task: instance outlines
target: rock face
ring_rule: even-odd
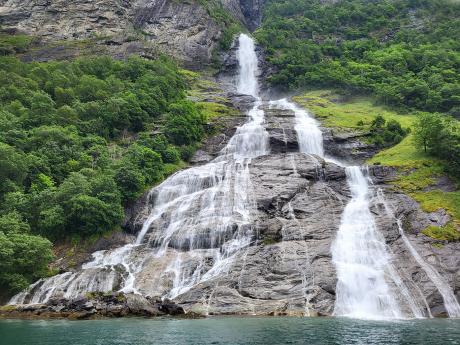
[[[188,243],[172,238],[164,256],[155,255],[159,244],[153,239],[165,229],[158,226],[168,219],[150,223],[145,243],[131,250],[128,262],[135,263],[136,290],[142,295],[116,294],[105,301],[102,294],[64,300],[65,293],[81,284],[90,282],[92,287],[99,287],[102,281],[112,282],[112,286],[103,289],[116,291],[129,277],[125,266],[120,264],[102,269],[91,265],[62,279],[75,282],[61,290],[52,292],[54,297],[44,305],[38,299],[35,306],[19,306],[1,313],[8,316],[57,317],[91,318],[101,316],[185,314],[194,315],[228,314],[287,315],[308,315],[312,316],[331,315],[334,309],[337,277],[331,258],[331,245],[335,238],[343,211],[351,196],[344,168],[315,156],[297,152],[296,137],[292,131],[294,119],[289,111],[264,106],[271,150],[270,154],[253,159],[249,167],[250,177],[255,205],[251,215],[251,239],[249,244],[234,255],[222,273],[210,274],[215,267],[214,243],[205,240],[214,229],[203,229],[199,247],[189,250]],[[460,243],[448,243],[441,247],[432,246],[436,242],[419,232],[428,225],[442,225],[450,220],[443,213],[427,214],[421,211],[415,201],[390,189],[386,183],[394,177],[394,170],[374,165],[369,170],[369,176],[373,179],[371,211],[374,216],[378,230],[384,238],[392,257],[392,266],[400,281],[389,280],[390,288],[394,290],[404,313],[410,316],[410,306],[400,284],[405,285],[410,296],[426,315],[443,316],[446,312],[441,294],[426,271],[414,257],[404,239],[418,252],[422,260],[439,272],[440,276],[458,295],[460,291],[460,258],[456,254],[460,248]],[[169,300],[160,301],[161,296],[167,296],[175,284],[177,269],[173,264],[178,256],[180,266],[189,273],[196,271],[203,275],[198,284],[188,286]],[[130,226],[132,232],[139,231],[155,198],[147,194],[137,207],[146,211],[137,213]],[[214,158],[220,146],[211,140],[201,149],[204,163]],[[32,287],[31,293],[37,289],[48,289],[46,280]],[[224,234],[231,235],[237,228],[236,224]],[[401,232],[396,219],[400,219],[405,231]],[[120,254],[120,249],[114,249],[112,257]],[[32,301],[26,296],[25,304]]]
[[[257,211],[254,217],[254,244],[241,254],[242,259],[235,262],[227,275],[203,283],[177,298],[177,302],[185,306],[187,310],[217,314],[252,314],[303,315],[330,314],[334,305],[335,271],[330,259],[330,242],[338,224],[347,192],[343,190],[345,177],[344,170],[335,165],[326,163],[318,157],[305,155],[300,153],[280,153],[261,157],[254,160],[251,166],[251,178],[257,203]]]
[[[14,28],[22,32],[40,37],[45,41],[84,39],[99,37],[115,37],[104,42],[108,46],[117,46],[120,50],[133,51],[141,53],[143,49],[134,47],[141,37],[152,43],[156,49],[173,56],[190,67],[199,67],[204,63],[209,63],[224,29],[221,23],[214,19],[210,11],[197,0],[184,1],[168,0],[103,0],[99,1],[85,0],[66,1],[62,0],[53,1],[45,0],[0,0],[0,24],[5,28]],[[258,20],[262,1],[214,0],[214,4],[219,4],[244,25],[247,21],[252,25]],[[119,51],[115,51],[116,55],[124,55]],[[112,53],[111,47],[107,52]]]
[[[105,317],[143,316],[149,317],[169,315],[178,316],[185,314],[184,309],[173,302],[148,299],[138,294],[108,293],[89,293],[86,297],[82,297],[71,301],[57,298],[50,300],[47,304],[20,305],[15,308],[0,308],[0,318],[28,318],[32,319],[41,318],[91,319]]]
[[[251,31],[255,30],[261,23],[262,17],[262,10],[266,0],[240,0],[240,4],[241,10],[246,20],[247,26]]]
[[[366,139],[367,133],[355,132],[346,132],[340,133],[328,128],[322,128],[324,143],[326,154],[339,159],[344,162],[356,164],[364,164],[365,161],[373,156],[378,150],[374,145],[366,143]]]

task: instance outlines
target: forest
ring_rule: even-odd
[[[374,1],[360,0],[350,0],[334,2],[326,2],[318,0],[269,0],[265,8],[262,26],[255,33],[259,43],[265,47],[267,59],[274,67],[274,72],[269,80],[272,85],[284,89],[293,90],[330,87],[349,95],[368,94],[376,98],[379,103],[398,109],[403,112],[417,112],[419,119],[415,133],[417,144],[423,143],[425,152],[449,162],[447,169],[454,176],[460,176],[460,125],[454,118],[460,118],[460,23],[460,2],[446,0],[378,0]]]
[[[186,100],[186,81],[175,63],[163,56],[153,61],[133,56],[125,61],[117,61],[109,57],[88,57],[65,62],[24,63],[9,54],[12,49],[4,49],[0,61],[0,178],[2,182],[0,192],[0,290],[9,294],[19,291],[38,278],[48,274],[47,265],[52,258],[52,242],[73,238],[83,238],[104,233],[119,228],[124,217],[124,207],[153,185],[178,168],[193,152],[193,145],[205,135],[203,115],[195,103]]]

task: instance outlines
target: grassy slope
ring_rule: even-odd
[[[460,190],[457,185],[456,191],[446,192],[436,188],[437,181],[443,174],[443,162],[428,156],[414,145],[412,136],[410,133],[401,143],[378,153],[367,162],[371,164],[380,164],[398,168],[399,174],[393,182],[394,187],[409,195],[419,202],[423,210],[432,212],[442,208],[446,210],[452,218],[452,222],[441,228],[435,227],[429,227],[422,232],[431,237],[441,240],[460,240],[460,234],[458,230],[460,226]],[[317,90],[308,92],[293,98],[296,102],[311,110],[314,114],[325,126],[339,129],[343,131],[367,131],[368,127],[375,116],[382,115],[386,120],[394,119],[400,122],[403,127],[412,127],[415,119],[414,115],[406,114],[401,114],[383,107],[374,105],[372,99],[363,97],[346,100],[329,90]],[[358,121],[363,121],[364,125],[359,125]]]

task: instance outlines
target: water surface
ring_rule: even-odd
[[[445,319],[380,322],[335,318],[314,318],[216,317],[205,319],[191,320],[169,319],[147,319],[135,318],[77,321],[60,320],[44,321],[4,320],[0,322],[0,344],[9,345],[148,345],[176,345],[180,344],[203,345],[219,344],[232,345],[260,345],[303,344],[321,345],[336,344],[383,345],[400,344],[409,345],[416,344],[443,345],[460,344],[460,320]]]

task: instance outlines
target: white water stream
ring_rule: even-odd
[[[460,305],[456,298],[452,289],[435,268],[422,258],[405,234],[401,224],[401,220],[396,218],[393,211],[387,203],[381,190],[378,191],[378,200],[384,207],[388,215],[396,220],[398,227],[399,233],[404,243],[412,256],[421,268],[424,270],[428,277],[433,283],[443,298],[444,304],[449,317],[458,318],[460,317]]]
[[[336,267],[338,279],[336,293],[335,315],[372,319],[391,318],[398,318],[402,317],[396,298],[385,279],[387,269],[390,259],[386,249],[385,241],[377,231],[374,219],[369,208],[369,190],[368,181],[362,172],[359,166],[346,167],[346,172],[352,196],[350,201],[345,208],[337,236],[332,246],[332,259]]]
[[[150,260],[167,263],[149,283],[148,289],[165,297],[173,298],[186,292],[199,284],[227,273],[235,260],[245,258],[245,249],[250,245],[253,238],[251,215],[256,206],[253,196],[249,170],[250,159],[269,153],[268,135],[264,128],[264,113],[258,93],[258,64],[253,40],[243,33],[239,38],[238,58],[240,69],[237,88],[239,92],[254,96],[257,101],[248,113],[249,121],[239,128],[219,156],[210,163],[178,172],[151,191],[150,197],[154,202],[135,242],[114,250],[93,253],[93,261],[84,265],[81,271],[61,274],[38,282],[12,299],[10,304],[33,303],[44,303],[53,297],[75,298],[91,291],[111,291],[115,289],[125,292],[138,292],[147,293],[145,282],[139,282],[138,276]],[[352,166],[346,168],[347,179],[351,193],[351,198],[343,213],[337,236],[332,245],[332,260],[335,265],[338,277],[334,315],[371,319],[389,319],[405,317],[399,304],[402,299],[409,307],[414,317],[423,317],[422,310],[392,265],[391,254],[387,249],[384,238],[379,232],[370,209],[370,180],[360,167]],[[305,111],[285,99],[270,102],[270,107],[291,110],[295,113],[295,127],[301,152],[324,158],[322,133],[317,122]],[[437,271],[420,257],[400,228],[401,235],[417,263],[422,267],[443,296],[449,316],[460,317],[460,308],[452,291]],[[154,285],[165,279],[169,282],[166,287]],[[121,269],[124,273],[121,282],[118,273]],[[303,290],[306,296],[306,281]],[[306,304],[306,314],[310,313]]]
[[[299,146],[300,153],[314,154],[324,158],[323,139],[322,133],[319,127],[319,123],[312,117],[308,113],[306,110],[300,108],[285,98],[270,102],[270,107],[274,108],[290,110],[294,112],[296,124],[295,125]]]
[[[125,272],[120,291],[127,292],[139,292],[136,276],[142,270],[144,262],[153,256],[159,261],[167,257],[168,264],[161,276],[170,276],[171,286],[162,292],[164,297],[173,298],[189,290],[195,285],[226,273],[238,253],[250,244],[253,236],[251,220],[251,212],[255,206],[249,172],[249,164],[252,158],[268,153],[268,135],[263,126],[265,113],[260,108],[261,101],[258,95],[258,61],[253,40],[243,33],[239,38],[238,60],[240,68],[237,88],[238,92],[256,97],[256,102],[248,114],[250,120],[239,128],[219,157],[209,164],[180,171],[169,178],[151,191],[150,197],[154,199],[154,204],[134,243],[111,251],[95,252],[93,261],[84,265],[82,270],[76,273],[66,273],[52,277],[39,284],[32,285],[29,290],[19,294],[10,301],[12,305],[26,302],[45,303],[52,297],[59,296],[67,298],[74,298],[92,291],[112,291],[116,285],[116,271],[122,268]],[[147,252],[142,259],[139,247],[148,245]]]

